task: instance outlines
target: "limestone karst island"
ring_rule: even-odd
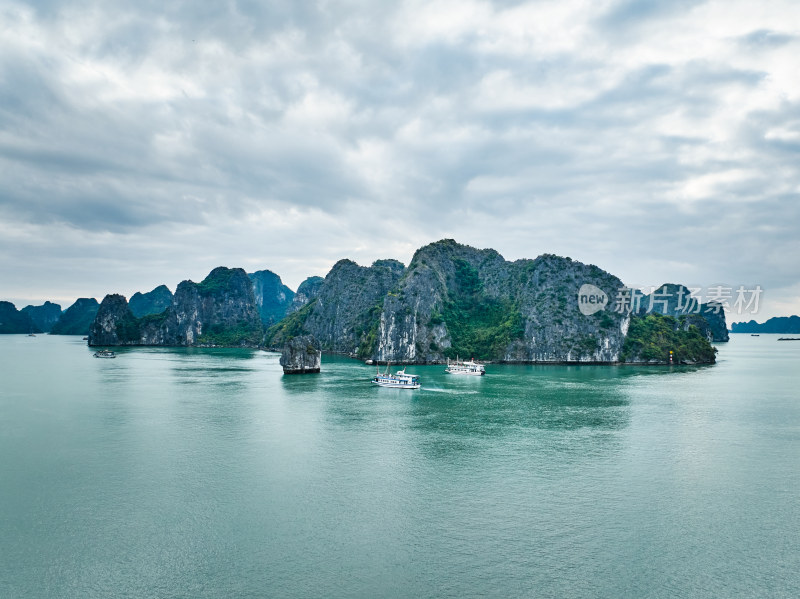
[[[625,302],[623,281],[598,267],[551,254],[509,262],[493,249],[477,249],[446,239],[418,249],[408,266],[391,259],[377,260],[367,268],[344,258],[335,264],[325,278],[309,277],[294,294],[273,272],[261,271],[248,275],[243,269],[218,267],[201,282],[182,281],[172,297],[163,285],[148,294],[136,294],[129,302],[118,293],[105,296],[89,328],[88,343],[94,346],[235,346],[279,348],[295,337],[308,334],[318,341],[321,350],[381,363],[410,364],[440,363],[456,357],[510,363],[690,363],[714,363],[716,351],[710,343],[728,340],[725,316],[719,306],[700,304],[689,310],[674,300],[687,290],[678,285],[665,285],[652,295],[671,299],[655,301],[640,294]],[[586,284],[597,290],[602,307],[589,314],[580,309],[580,291]]]

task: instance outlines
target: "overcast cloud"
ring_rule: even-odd
[[[323,275],[342,256],[364,264],[389,256],[408,262],[415,248],[444,237],[500,251],[508,260],[553,252],[598,265],[637,287],[675,281],[693,285],[762,286],[764,303],[758,318],[800,312],[800,61],[800,4],[793,0],[756,3],[749,1],[417,1],[373,3],[342,0],[202,3],[83,1],[0,2],[0,297],[21,306],[50,299],[69,305],[76,297],[143,291],[189,278],[198,281],[218,265],[274,270],[293,289],[308,275]]]

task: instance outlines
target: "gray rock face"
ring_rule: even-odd
[[[519,363],[620,363],[627,334],[638,309],[626,296],[623,281],[596,266],[549,254],[530,260],[506,261],[496,250],[468,247],[451,240],[443,240],[418,249],[407,269],[393,260],[380,260],[366,268],[347,260],[339,261],[325,278],[316,297],[269,330],[264,344],[280,347],[286,338],[311,333],[319,340],[323,350],[389,363],[438,363],[456,357]],[[686,328],[694,324],[715,338],[713,317],[706,313],[682,320]],[[636,293],[635,299],[642,301],[642,293]]]
[[[300,285],[289,308],[288,313],[296,312],[312,301],[318,296],[324,282],[324,278],[317,276],[307,277]]]
[[[262,337],[263,329],[255,303],[251,282],[244,270],[219,267],[211,272],[201,284],[185,281],[179,284],[170,307],[164,313],[137,318],[131,312],[123,296],[111,295],[105,298],[93,324],[89,339],[91,345],[236,346],[256,347]]]
[[[134,316],[138,318],[146,315],[163,313],[172,303],[173,295],[166,285],[160,285],[151,291],[146,293],[135,292],[131,298],[129,304],[130,309]]]
[[[254,346],[258,343],[262,326],[256,306],[251,282],[244,270],[220,267],[213,270],[200,284],[184,281],[178,285],[172,305],[165,313],[163,322],[153,321],[142,327],[142,343],[150,345],[235,345]]]
[[[51,331],[60,318],[62,313],[60,305],[46,301],[42,306],[34,306],[30,305],[23,308],[20,312],[28,315],[39,330],[46,333]]]
[[[133,314],[125,297],[119,294],[108,294],[101,303],[96,316],[89,329],[89,346],[99,346],[140,345],[141,327],[139,320]]]
[[[364,268],[346,259],[337,263],[325,279],[318,297],[286,319],[271,341],[276,346],[283,336],[311,333],[320,340],[322,349],[392,363],[438,363],[457,356],[513,362],[617,362],[630,317],[615,310],[615,298],[622,281],[597,267],[550,255],[510,263],[494,250],[479,250],[447,239],[419,249],[406,270],[398,261],[384,260]],[[603,311],[587,316],[579,311],[578,292],[583,284],[593,284],[604,292],[609,302]]]
[[[373,359],[398,363],[441,362],[456,349],[464,356],[511,362],[613,362],[618,360],[625,334],[628,316],[614,311],[616,292],[622,285],[620,280],[597,267],[547,254],[534,260],[507,261],[494,250],[480,250],[445,240],[421,248],[414,256],[395,293],[387,296],[380,318],[379,333]],[[604,311],[587,317],[579,311],[578,292],[583,284],[592,284],[604,291],[610,302]],[[483,334],[494,335],[494,339],[480,339]],[[496,318],[485,318],[491,312],[496,312]]]
[[[712,302],[704,304],[699,302],[690,296],[690,291],[686,286],[675,284],[664,284],[649,295],[642,295],[639,302],[638,311],[639,315],[643,315],[649,312],[653,312],[677,318],[683,315],[687,315],[686,326],[690,324],[698,326],[709,341],[720,342],[727,342],[729,338],[724,310],[720,304]]]
[[[303,335],[305,336],[296,337],[289,339],[283,349],[280,361],[284,374],[296,374],[319,373],[321,366],[321,352],[319,343],[312,335]]]
[[[283,284],[279,276],[268,270],[262,270],[248,275],[253,285],[254,297],[263,325],[269,326],[282,319],[287,313],[295,296],[294,292]]]
[[[355,354],[365,335],[369,333],[367,329],[373,325],[382,308],[381,304],[389,291],[394,288],[404,272],[403,264],[395,260],[378,260],[370,267],[363,267],[350,260],[340,260],[333,267],[326,277],[318,295],[302,309],[286,318],[287,324],[298,322],[299,327],[280,330],[266,344],[281,347],[286,338],[307,332],[314,335],[324,350],[347,354]]]

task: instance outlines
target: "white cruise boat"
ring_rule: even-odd
[[[106,349],[102,349],[94,353],[94,357],[99,358],[115,358],[116,356],[115,352],[111,350]]]
[[[485,369],[483,364],[477,363],[472,359],[469,361],[461,361],[457,360],[451,362],[449,359],[445,372],[449,374],[460,375],[481,376],[485,374]]]
[[[372,382],[380,386],[393,388],[416,389],[420,389],[419,376],[411,374],[406,374],[404,369],[398,371],[394,374],[389,374],[387,365],[387,371],[384,373],[377,373]]]

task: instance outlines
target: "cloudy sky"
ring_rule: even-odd
[[[353,0],[184,2],[178,1],[0,0],[0,297],[22,306],[51,299],[67,307],[76,297],[147,291],[164,282],[173,290],[183,278],[198,281],[218,265],[274,270],[293,290],[307,275],[323,275],[342,256],[364,264],[389,256],[408,262],[416,248],[447,236],[474,246],[495,248],[509,260],[551,252],[598,265],[637,287],[677,281],[695,286],[763,287],[758,318],[800,312],[800,4],[795,0],[742,1],[646,0],[357,2]]]

